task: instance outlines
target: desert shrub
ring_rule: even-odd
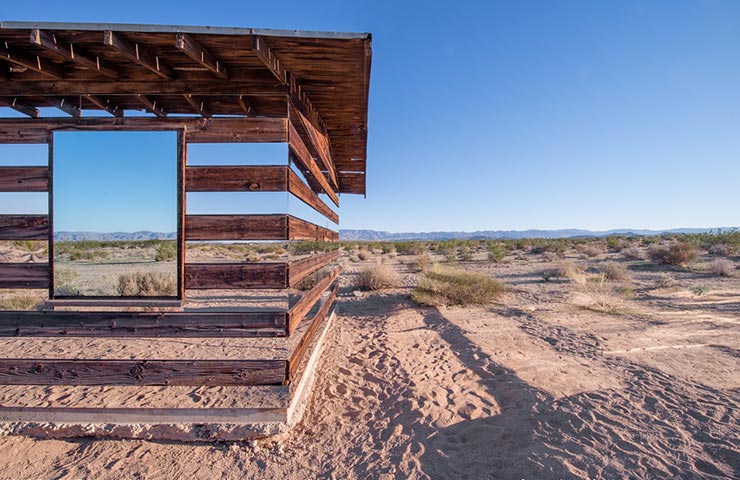
[[[489,243],[488,248],[488,260],[497,263],[501,262],[505,259],[507,252],[506,246],[500,243]]]
[[[625,259],[630,260],[644,260],[646,256],[644,251],[638,247],[629,247],[622,250],[622,255]]]
[[[382,243],[381,246],[381,250],[382,254],[388,254],[394,252],[396,250],[393,244],[389,243]]]
[[[425,305],[481,305],[490,303],[498,298],[504,291],[503,284],[481,273],[475,273],[454,269],[435,266],[426,273],[419,285],[412,294],[412,298],[418,303]]]
[[[177,245],[173,242],[161,242],[156,248],[155,261],[159,262],[164,261],[172,260],[176,258],[177,254]]]
[[[64,296],[75,296],[80,294],[80,287],[74,282],[80,277],[80,273],[71,269],[59,268],[54,269],[54,285],[55,295]]]
[[[543,254],[547,252],[553,253],[559,257],[563,257],[569,244],[565,239],[554,239],[550,240],[542,239],[533,239],[532,242],[531,253],[536,254]]]
[[[663,245],[654,245],[649,248],[648,253],[651,259],[655,262],[661,264],[678,266],[687,263],[696,259],[698,253],[696,247],[689,243],[681,241],[674,242],[667,246]]]
[[[727,246],[728,245],[721,244],[717,244],[715,245],[710,245],[707,250],[709,254],[720,256],[724,256],[729,255],[729,250]]]
[[[614,281],[620,281],[628,279],[629,275],[626,268],[621,264],[614,262],[607,262],[601,265],[599,269],[605,280]]]
[[[156,272],[147,272],[149,273],[135,272],[137,273],[121,274],[118,278],[117,291],[119,296],[171,296],[176,293],[177,283],[174,276]]]
[[[387,288],[392,288],[398,285],[399,281],[398,276],[393,268],[387,265],[381,264],[368,267],[361,271],[358,278],[359,284],[360,287],[368,290],[379,290]]]
[[[603,253],[603,249],[601,246],[593,244],[581,244],[583,245],[578,245],[577,250],[581,253],[585,255],[590,258],[593,258],[602,254]]]
[[[295,241],[288,244],[287,251],[292,255],[300,255],[320,252],[324,252],[336,250],[340,248],[340,244],[336,242],[303,241]],[[270,251],[260,252],[261,253],[282,253],[287,249],[282,245],[266,245],[262,247]],[[346,250],[351,250],[348,244],[342,244]]]
[[[243,258],[245,262],[252,263],[256,263],[261,261],[261,259],[260,255],[255,252],[248,252]]]
[[[676,286],[677,282],[670,274],[663,272],[655,282],[655,288],[668,288]]]
[[[18,295],[5,298],[0,301],[0,310],[11,311],[21,311],[34,310],[38,309],[43,300],[42,297],[30,295]]]
[[[704,285],[700,285],[700,286],[693,287],[691,290],[692,293],[697,296],[701,296],[709,292],[710,290],[708,286]]]
[[[585,282],[585,275],[582,269],[574,262],[566,261],[559,264],[556,268],[543,271],[542,276],[545,281],[549,281],[556,278],[565,278],[577,283],[581,283]]]
[[[410,270],[417,272],[426,271],[431,265],[431,260],[428,254],[423,254],[425,255],[420,255],[411,260],[407,264]]]
[[[470,261],[472,258],[473,254],[472,250],[469,246],[465,245],[460,248],[459,253],[460,259],[464,261]]]
[[[394,246],[399,255],[420,255],[426,253],[426,248],[424,244],[420,242],[395,242]]]
[[[709,272],[714,275],[728,277],[734,275],[735,269],[735,265],[732,261],[725,259],[716,259],[709,263]]]
[[[358,258],[363,261],[367,260],[371,257],[371,253],[368,251],[363,249],[358,252],[357,255]]]
[[[598,278],[584,283],[578,286],[576,293],[575,302],[580,307],[590,310],[604,313],[615,314],[620,313],[624,306],[627,293],[618,289],[607,283],[603,275]]]
[[[609,236],[606,240],[607,248],[612,251],[619,252],[624,248],[624,238],[616,236]]]
[[[104,259],[108,257],[108,252],[100,249],[92,249],[86,250],[81,249],[77,250],[73,250],[70,254],[70,260],[75,261],[86,260],[91,261],[95,261]]]

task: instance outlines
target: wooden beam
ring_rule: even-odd
[[[302,320],[319,300],[326,290],[330,288],[339,275],[340,269],[337,267],[330,272],[323,278],[315,284],[313,288],[303,295],[295,305],[288,311],[288,334],[290,335],[298,326]]]
[[[325,124],[320,114],[316,110],[308,96],[298,80],[294,76],[288,73],[288,94],[291,101],[291,105],[304,115],[316,129],[324,135],[328,136],[328,132]]]
[[[49,171],[48,167],[0,167],[0,192],[46,192],[49,188]]]
[[[243,191],[264,192],[271,192],[286,191],[288,183],[288,166],[188,166],[186,172],[186,191],[191,192],[202,192],[206,191],[217,192]]]
[[[288,240],[303,240],[325,242],[335,242],[339,240],[339,236],[338,233],[326,228],[293,216],[289,214],[288,219]]]
[[[83,96],[89,101],[102,110],[103,110],[116,117],[124,117],[124,110],[117,105],[113,103],[110,99],[103,98],[95,95],[90,95],[88,94]]]
[[[302,179],[291,169],[288,168],[288,190],[296,197],[326,217],[334,223],[339,223],[339,217],[329,206],[325,204],[311,188],[304,183]]]
[[[63,71],[63,67],[37,55],[31,55],[10,47],[8,43],[0,41],[0,59],[32,70],[57,80],[61,80],[64,76]],[[5,82],[8,83],[21,83],[19,82]]]
[[[288,363],[288,373],[289,381],[293,380],[297,372],[303,357],[318,327],[328,315],[338,295],[338,284],[335,285],[330,294],[326,299],[317,313],[313,318],[309,327],[289,358]]]
[[[161,104],[158,104],[156,100],[153,100],[148,97],[144,95],[137,94],[135,97],[149,112],[161,118],[167,117],[167,113],[164,109]]]
[[[185,240],[288,240],[288,216],[284,214],[274,214],[270,215],[187,215],[185,223]]]
[[[13,118],[0,119],[0,143],[48,143],[50,131],[86,130],[91,131],[135,131],[139,130],[166,131],[184,129],[188,143],[277,142],[286,142],[288,133],[287,128],[287,118],[247,118],[243,117],[229,118],[222,117],[209,119],[189,117],[158,118],[150,117],[128,117],[124,118],[102,117],[88,117],[86,118],[43,118],[39,119]]]
[[[194,111],[194,112],[199,114],[205,118],[209,118],[213,116],[202,98],[197,98],[189,94],[186,94],[182,96],[188,103]]]
[[[174,71],[169,67],[161,62],[159,57],[149,51],[146,47],[139,44],[128,39],[119,33],[108,30],[104,32],[104,44],[116,50],[134,62],[153,72],[163,78],[169,80],[175,79]]]
[[[285,381],[286,362],[281,360],[120,360],[42,359],[0,359],[0,384],[11,385],[119,385],[206,386],[280,385]]]
[[[286,336],[287,316],[286,312],[158,312],[36,311],[34,312],[0,312],[0,337],[53,337],[57,336],[74,337],[100,336],[111,337],[224,337]]]
[[[0,99],[0,105],[4,105],[18,112],[28,116],[32,118],[38,118],[40,114],[39,109],[29,103],[18,100],[18,98],[14,97],[10,99]]]
[[[0,215],[0,240],[48,240],[49,226],[49,220],[47,215]]]
[[[314,272],[330,264],[338,259],[340,255],[339,251],[335,250],[314,255],[303,259],[290,262],[289,267],[289,286],[293,287],[304,278]]]
[[[0,288],[21,289],[43,289],[49,287],[50,277],[49,265],[40,263],[0,263]]]
[[[257,113],[252,104],[245,95],[240,95],[236,98],[238,103],[245,114],[250,117],[257,116]]]
[[[85,67],[109,78],[117,79],[119,75],[117,70],[107,65],[101,61],[99,56],[89,54],[83,50],[75,47],[74,45],[52,33],[44,30],[35,29],[31,30],[30,40],[31,44],[35,45],[62,57],[67,60]]]
[[[315,128],[314,126],[301,112],[294,108],[290,108],[290,113],[291,121],[297,128],[302,137],[311,147],[311,152],[314,157],[318,158],[327,173],[328,179],[336,191],[339,187],[335,165],[331,153],[330,143],[328,137]]]
[[[203,47],[198,43],[189,35],[185,33],[177,33],[176,38],[175,47],[196,62],[210,71],[216,76],[224,80],[228,80],[228,73],[222,62],[221,62],[207,49]]]
[[[282,84],[287,84],[287,74],[280,61],[263,37],[256,35],[254,37],[252,49],[257,56],[261,61],[273,74]]]
[[[293,159],[303,171],[307,171],[316,181],[336,206],[340,206],[338,197],[326,178],[321,171],[318,165],[308,149],[300,135],[290,121],[288,126],[290,151],[293,153]]]
[[[70,102],[65,99],[54,99],[50,98],[46,100],[48,105],[52,106],[73,117],[78,118],[82,116],[82,113],[80,107]]]
[[[287,275],[287,263],[185,263],[185,289],[282,289],[288,286]]]

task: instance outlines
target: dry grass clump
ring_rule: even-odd
[[[620,313],[625,305],[626,296],[632,293],[616,289],[615,287],[607,283],[603,275],[596,279],[579,285],[575,298],[574,303],[582,308],[603,313],[616,314]]]
[[[149,272],[147,273],[137,272],[135,273],[119,275],[117,289],[118,295],[123,296],[172,296],[176,294],[177,283],[174,276],[156,272]]]
[[[729,277],[734,275],[735,271],[735,263],[727,259],[716,259],[709,263],[709,272],[717,276]]]
[[[385,264],[371,266],[366,268],[359,273],[358,280],[360,287],[369,290],[379,290],[387,288],[392,288],[398,285],[399,281],[398,275],[393,268]]]
[[[418,272],[425,271],[430,268],[432,263],[430,258],[428,254],[423,254],[425,255],[420,255],[416,257],[407,263],[408,268],[413,271]]]
[[[696,247],[689,243],[680,241],[667,245],[654,245],[649,248],[648,253],[650,257],[654,262],[665,265],[679,266],[695,260],[698,254]]]
[[[655,288],[670,288],[676,286],[678,282],[673,278],[670,274],[663,272],[655,282]]]
[[[575,283],[584,283],[586,279],[586,276],[582,268],[573,262],[569,261],[563,262],[554,269],[545,270],[542,274],[542,276],[545,281],[549,281],[555,278],[564,278],[570,280]]]
[[[361,249],[357,254],[358,259],[363,261],[367,260],[372,256],[371,252],[367,251],[368,250]]]
[[[581,244],[583,245],[578,245],[577,250],[581,253],[585,255],[590,258],[593,258],[602,254],[603,250],[599,245],[589,244]]]
[[[42,297],[30,295],[18,295],[16,296],[8,297],[0,301],[0,310],[7,311],[20,311],[37,310],[43,301]]]
[[[646,256],[646,252],[638,247],[629,247],[624,249],[623,249],[621,253],[624,258],[628,260],[645,260]]]
[[[627,270],[624,265],[614,262],[605,262],[599,269],[605,280],[614,281],[621,281],[629,279],[629,274]]]
[[[497,299],[504,291],[503,284],[483,274],[468,272],[456,269],[443,268],[436,265],[427,272],[412,295],[412,299],[423,305],[482,305],[490,303]]]

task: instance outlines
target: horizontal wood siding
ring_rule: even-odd
[[[201,312],[145,312],[43,311],[41,312],[0,312],[0,337],[21,336],[42,337],[65,336],[69,337],[84,336],[129,337],[227,337],[286,336],[287,312],[255,312],[223,313]]]
[[[300,135],[290,121],[288,126],[289,134],[289,143],[291,152],[294,154],[294,160],[303,171],[307,171],[314,178],[321,188],[329,197],[336,206],[339,206],[339,199],[335,191],[330,185],[326,177],[321,171],[317,163],[311,154]]]
[[[49,230],[49,223],[47,215],[0,215],[0,240],[48,240]]]
[[[185,240],[288,240],[288,216],[283,214],[276,215],[187,215],[185,222]]]
[[[315,192],[307,185],[303,181],[296,173],[289,169],[288,178],[288,188],[290,193],[323,215],[334,223],[339,224],[339,217],[329,206],[325,204]]]
[[[297,327],[305,316],[313,307],[323,294],[339,276],[340,269],[337,267],[317,283],[311,290],[304,294],[296,304],[292,307],[288,313],[288,334],[292,333]]]
[[[313,318],[309,327],[291,355],[288,362],[288,374],[290,382],[294,379],[301,361],[318,327],[324,320],[334,304],[338,294],[338,284],[335,283],[329,295],[323,302],[321,307],[317,313]]]
[[[288,272],[287,263],[212,263],[208,264],[190,263],[185,265],[184,281],[186,289],[279,289],[287,287]]]
[[[186,192],[202,192],[206,191],[217,192],[246,191],[262,191],[269,192],[284,191],[288,190],[287,166],[191,166],[186,168]]]
[[[16,288],[20,289],[31,288],[37,288],[41,289],[49,287],[50,279],[50,272],[48,264],[36,263],[0,263],[0,288]]]
[[[46,167],[0,167],[0,192],[44,192],[48,191],[49,185],[49,169]]]
[[[324,252],[313,256],[291,262],[289,270],[289,285],[294,286],[301,280],[312,273],[329,264],[337,260],[341,253],[337,250],[337,251]]]
[[[278,385],[284,383],[287,362],[280,360],[106,360],[0,359],[0,384],[9,385],[90,385],[217,386]]]
[[[338,241],[339,237],[338,233],[324,227],[314,224],[293,216],[288,216],[288,232],[290,240],[304,240],[328,242],[333,242]]]

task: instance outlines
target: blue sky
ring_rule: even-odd
[[[367,197],[342,196],[342,228],[368,228],[395,231],[551,228],[649,228],[737,226],[740,197],[740,65],[740,2],[724,1],[400,2],[367,1],[257,2],[229,1],[192,2],[178,1],[100,3],[91,1],[4,2],[0,14],[2,20],[80,21],[191,24],[340,31],[373,32],[373,60],[370,100]]]

